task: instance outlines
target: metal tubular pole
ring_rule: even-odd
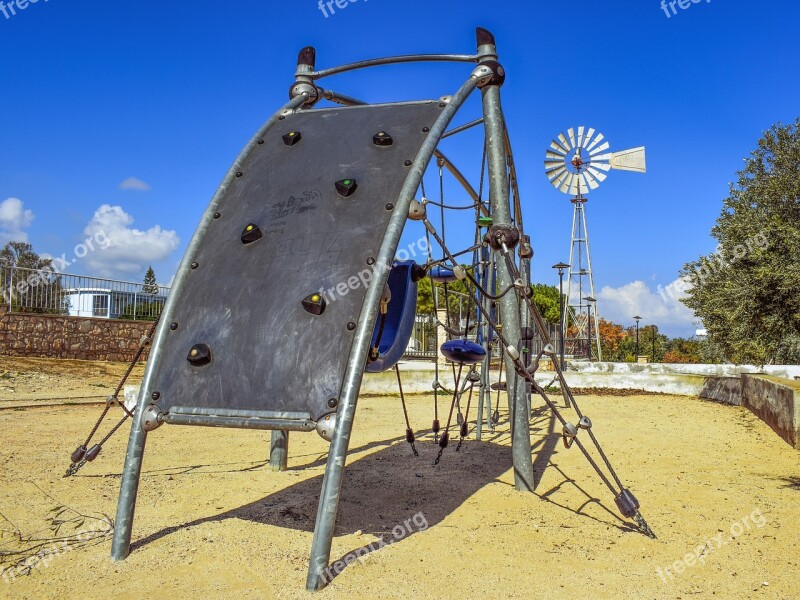
[[[565,332],[565,320],[563,286],[563,271],[559,269],[559,282],[560,304],[560,363],[562,371],[565,367],[565,349],[564,351],[565,344],[564,340]]]
[[[529,288],[531,281],[531,262],[529,258],[520,258],[520,273],[523,285],[523,290]],[[533,340],[527,340],[522,344],[527,354],[523,359],[523,363],[527,368],[532,359],[533,345]],[[525,398],[528,418],[530,418],[532,385],[523,379],[525,390]],[[531,323],[531,318],[530,311],[527,310],[527,306],[523,305],[521,312],[521,328],[527,329]],[[520,243],[530,245],[530,236],[525,235]]]
[[[490,300],[484,296],[480,300],[483,305],[483,311],[479,313],[481,321],[481,336],[486,353],[481,368],[481,379],[479,391],[476,431],[476,440],[481,441],[485,412],[487,428],[491,423],[491,400],[490,377],[491,358],[490,327],[487,316],[490,312]],[[480,282],[488,289],[489,277],[491,266],[487,253],[483,247],[479,251],[481,266]]]
[[[431,55],[420,54],[418,55],[405,55],[372,59],[316,71],[310,71],[306,74],[314,80],[318,80],[325,77],[332,75],[369,67],[410,62],[476,62],[478,56],[468,55],[430,54]]]
[[[132,424],[121,482],[112,546],[111,557],[115,560],[122,560],[129,555],[133,520],[146,438],[146,434],[140,424],[141,413],[150,400],[151,388],[154,367],[159,361],[174,309],[174,300],[188,275],[193,260],[201,239],[212,222],[220,201],[230,185],[235,179],[237,171],[258,142],[279,119],[280,115],[288,110],[293,110],[305,102],[306,97],[301,95],[291,100],[270,117],[245,147],[234,162],[216,192],[204,214],[179,267],[171,293],[166,301],[148,359]]]
[[[270,466],[273,471],[286,471],[288,464],[288,454],[289,432],[280,430],[274,430],[271,432],[270,449]]]
[[[479,118],[461,126],[452,129],[446,132],[441,138],[444,139],[451,136],[474,127],[483,123],[483,119]]]
[[[501,106],[499,85],[489,84],[482,89],[489,173],[490,199],[494,224],[510,224],[509,187],[506,157],[505,124]],[[516,489],[524,491],[534,491],[534,485],[529,426],[529,414],[524,410],[526,381],[520,377],[512,377],[516,372],[514,361],[504,352],[508,376],[508,391],[512,412],[510,416],[512,432],[512,452]],[[510,336],[520,337],[519,297],[515,294],[505,294],[500,302],[500,314],[504,332],[511,342],[516,341]],[[515,282],[504,259],[497,258],[497,281],[499,289],[505,289]],[[487,59],[497,58],[494,44],[484,44],[479,47],[479,54]]]
[[[306,588],[310,591],[322,589],[328,582],[331,576],[327,572],[346,458],[361,381],[382,294],[407,217],[410,204],[418,189],[425,170],[443,133],[455,114],[478,84],[474,74],[462,86],[443,109],[415,158],[398,197],[376,260],[376,270],[379,274],[368,287],[358,322],[342,385],[336,425],[331,443],[321,492],[310,557]]]

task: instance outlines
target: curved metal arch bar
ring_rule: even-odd
[[[180,264],[171,293],[167,299],[153,342],[143,379],[131,428],[122,476],[112,545],[111,556],[113,560],[121,560],[127,557],[130,551],[130,544],[135,507],[147,434],[142,428],[141,419],[144,409],[150,398],[154,367],[159,361],[175,308],[176,298],[180,295],[176,292],[182,287],[190,271],[190,266],[202,238],[212,221],[222,198],[231,184],[236,178],[236,173],[258,143],[286,111],[295,110],[307,100],[307,95],[301,94],[294,98],[284,105],[267,120],[239,154],[223,179],[207,208]]]
[[[434,54],[416,54],[414,55],[404,55],[371,59],[348,64],[321,70],[306,72],[298,72],[297,74],[315,80],[321,79],[332,75],[375,66],[415,62],[458,62],[463,63],[478,62],[480,56],[476,55]]]
[[[464,176],[458,169],[442,152],[437,149],[434,154],[437,158],[443,161],[445,167],[462,186],[475,203],[479,205],[481,211],[484,216],[488,216],[488,210],[481,200],[478,194]]]
[[[477,86],[477,78],[473,74],[460,88],[445,107],[431,128],[430,134],[423,143],[416,156],[395,202],[395,207],[377,256],[375,268],[379,275],[368,286],[357,325],[341,388],[336,424],[330,448],[320,496],[313,538],[306,586],[310,592],[323,588],[330,581],[330,573],[325,573],[328,566],[346,459],[359,392],[381,298],[401,235],[406,223],[409,207],[416,194],[426,168],[434,153],[441,137],[454,116]]]
[[[524,230],[521,204],[521,200],[515,163],[508,130],[507,127],[504,131],[505,147],[506,145],[507,162],[509,167],[510,183],[512,190],[514,199],[515,219],[516,223],[521,235],[524,235]]]

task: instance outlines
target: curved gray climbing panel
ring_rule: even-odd
[[[315,420],[336,409],[348,356],[374,261],[409,166],[442,109],[438,102],[411,103],[310,110],[286,115],[249,154],[222,199],[195,252],[184,264],[192,264],[183,285],[172,292],[174,309],[153,369],[150,389],[155,392],[155,403],[166,415],[190,414]]]

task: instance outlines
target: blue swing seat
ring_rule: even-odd
[[[449,360],[462,365],[472,365],[482,361],[485,357],[486,353],[485,349],[478,343],[463,339],[450,340],[442,344],[441,349],[442,354]]]
[[[417,296],[417,283],[412,280],[412,271],[417,266],[415,261],[395,261],[388,279],[388,284],[391,294],[382,334],[378,340],[380,331],[381,315],[378,316],[372,338],[371,348],[378,347],[379,354],[377,360],[367,362],[366,373],[377,373],[386,371],[394,367],[404,354],[412,334],[416,312]]]

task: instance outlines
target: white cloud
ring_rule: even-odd
[[[140,273],[150,264],[163,260],[176,250],[180,242],[177,232],[170,230],[163,230],[158,224],[145,231],[130,227],[135,219],[120,207],[103,204],[96,211],[84,230],[85,234],[98,240],[107,239],[106,248],[99,247],[95,250],[88,253],[83,262],[93,274],[107,277],[119,272],[126,273]]]
[[[129,177],[123,181],[118,185],[119,189],[124,190],[142,191],[144,192],[149,191],[153,188],[146,182],[136,177]]]
[[[598,296],[598,309],[601,316],[611,321],[627,326],[633,322],[632,316],[641,315],[643,324],[655,324],[660,328],[678,332],[682,335],[691,335],[696,328],[693,322],[695,318],[693,311],[679,300],[686,296],[686,292],[690,287],[687,281],[679,278],[664,287],[658,285],[656,291],[651,290],[645,282],[637,280],[617,288],[607,286],[602,288]]]
[[[10,241],[28,242],[28,236],[24,229],[30,226],[35,217],[31,210],[24,209],[23,202],[16,198],[8,198],[0,204],[0,245],[4,245]]]

